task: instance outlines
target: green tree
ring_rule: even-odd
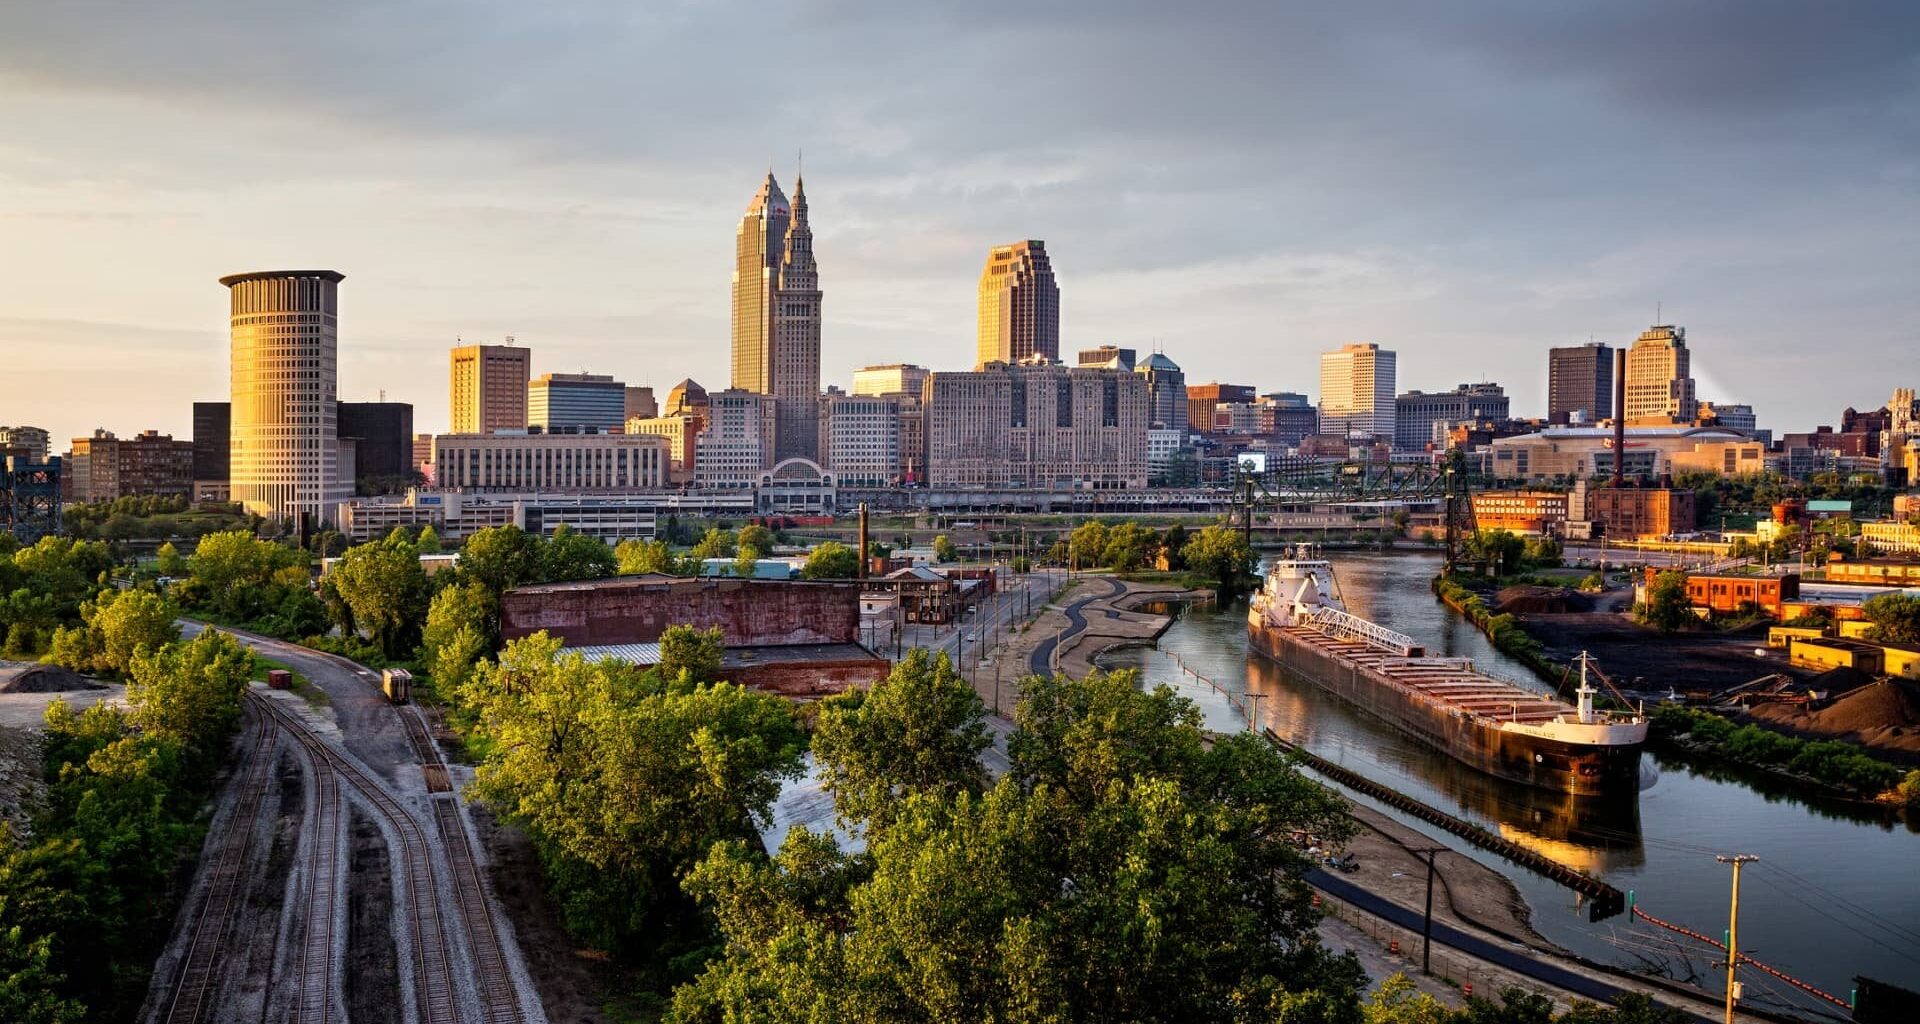
[[[85,1008],[79,1003],[59,994],[65,978],[50,966],[51,936],[28,938],[18,926],[0,929],[0,1019],[17,1024],[77,1024],[84,1019]],[[6,905],[0,901],[0,919],[6,916]]]
[[[186,559],[180,555],[174,545],[170,541],[162,544],[156,553],[156,570],[160,575],[170,577],[183,577],[189,573]]]
[[[823,786],[832,793],[842,820],[865,823],[871,828],[884,827],[906,796],[924,792],[943,797],[983,790],[986,778],[978,756],[990,744],[984,723],[985,709],[974,687],[954,671],[947,655],[916,648],[871,690],[855,689],[822,701],[812,750],[821,763]]]
[[[665,540],[645,540],[631,539],[620,542],[614,549],[617,575],[640,575],[672,572],[675,567],[671,548]]]
[[[1127,675],[1100,678],[1086,695],[1064,680],[1030,712],[1049,716],[1047,740],[1029,736],[1021,744],[1041,764],[1092,764],[1099,781],[1063,788],[1048,772],[1016,770],[986,792],[913,792],[901,797],[886,828],[869,831],[867,853],[852,856],[804,830],[794,830],[771,863],[741,844],[721,843],[687,882],[714,913],[726,940],[722,957],[676,995],[670,1021],[750,1020],[759,1008],[777,1006],[804,1020],[924,1021],[1005,1020],[1355,1021],[1364,974],[1350,957],[1334,957],[1316,943],[1310,893],[1299,878],[1310,864],[1289,837],[1296,828],[1339,840],[1351,829],[1339,800],[1298,774],[1277,749],[1248,735],[1224,738],[1209,751],[1192,706],[1176,707],[1169,695],[1141,694]],[[1101,752],[1180,751],[1176,756],[1100,765]]]
[[[1068,539],[1068,555],[1072,566],[1076,569],[1094,568],[1103,564],[1108,542],[1108,526],[1096,520],[1091,520],[1081,524],[1072,531]]]
[[[348,550],[328,575],[359,627],[365,629],[387,659],[398,660],[407,657],[419,646],[421,629],[428,614],[429,583],[411,542],[401,536],[384,541],[360,545]]]
[[[505,591],[514,587],[539,582],[542,578],[541,540],[516,526],[507,525],[484,529],[471,535],[462,547],[459,562],[461,575],[482,585],[496,598]]]
[[[479,655],[491,650],[498,632],[497,623],[498,608],[491,594],[477,582],[467,582],[445,587],[433,596],[421,635],[420,660],[429,666],[435,678],[451,693],[464,679],[464,673],[457,679],[445,678],[440,669],[445,654],[450,648],[458,657],[465,657],[468,665]],[[450,667],[455,661],[445,661]]]
[[[145,734],[174,737],[198,756],[216,759],[224,752],[224,744],[239,722],[241,697],[255,670],[254,654],[226,634],[209,628],[190,640],[169,644],[155,652],[142,651],[133,657],[126,696],[135,722]]]
[[[936,562],[946,563],[958,560],[958,552],[954,544],[945,534],[935,536],[932,544],[932,548]]]
[[[732,575],[737,578],[750,579],[756,576],[760,559],[756,553],[750,548],[742,547],[731,566]]]
[[[757,524],[751,524],[741,528],[737,537],[737,548],[743,554],[750,552],[757,558],[764,558],[772,554],[774,543],[773,533],[764,526]]]
[[[1642,621],[1664,632],[1673,632],[1683,627],[1692,619],[1691,602],[1687,595],[1685,574],[1678,572],[1664,572],[1657,575],[1647,590],[1647,600],[1637,610]]]
[[[101,653],[95,669],[121,674],[129,669],[136,654],[142,651],[155,651],[179,638],[179,631],[175,623],[180,609],[166,596],[149,591],[106,591],[93,604],[88,620],[89,627],[98,634]]]
[[[696,683],[709,682],[719,679],[724,657],[724,635],[718,627],[703,631],[687,625],[677,625],[666,627],[660,638],[661,658],[659,669],[669,679],[687,678]]]
[[[783,779],[796,775],[806,740],[785,700],[728,684],[696,684],[606,661],[591,665],[576,654],[560,655],[558,641],[538,634],[509,644],[496,664],[483,664],[464,691],[492,743],[474,782],[479,798],[532,833],[569,928],[604,950],[656,947],[697,924],[678,882],[718,840],[749,838],[767,815]]]
[[[801,570],[801,576],[805,579],[846,579],[854,577],[858,570],[859,559],[853,548],[835,541],[823,541],[811,551]]]
[[[437,554],[443,552],[443,544],[433,524],[429,523],[422,526],[419,534],[415,541],[416,551],[420,554]]]
[[[1361,1007],[1361,1024],[1453,1024],[1456,1016],[1454,1011],[1432,996],[1419,991],[1405,975],[1396,973],[1382,981],[1370,998]]]
[[[734,532],[711,526],[692,550],[692,555],[695,559],[702,560],[713,558],[731,558],[737,554],[737,539]]]
[[[1212,524],[1194,533],[1183,548],[1183,560],[1188,570],[1216,581],[1223,596],[1229,598],[1242,592],[1254,581],[1257,557],[1240,531],[1223,524]]]
[[[1132,572],[1150,566],[1159,547],[1159,539],[1153,531],[1129,521],[1107,530],[1107,541],[1101,554],[1101,563],[1119,572]]]
[[[553,581],[606,578],[614,575],[617,567],[616,557],[606,543],[594,537],[580,533],[563,524],[557,528],[551,538],[542,545],[541,560],[543,580]]]
[[[1495,576],[1508,576],[1517,573],[1523,568],[1526,557],[1526,543],[1524,539],[1506,530],[1478,530],[1466,539],[1466,550],[1469,556],[1485,561]]]
[[[1863,603],[1862,610],[1871,623],[1867,635],[1869,639],[1884,643],[1903,644],[1920,644],[1920,596],[1897,592],[1877,595]]]

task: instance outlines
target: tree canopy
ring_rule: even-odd
[[[985,708],[973,686],[955,672],[947,655],[916,648],[871,690],[854,689],[821,702],[812,748],[823,765],[822,780],[844,822],[884,824],[906,797],[920,792],[946,796],[983,790],[986,779],[978,757],[989,744],[984,724]]]
[[[327,576],[352,614],[352,624],[367,632],[389,660],[409,657],[418,646],[428,610],[429,584],[413,544],[406,537],[391,537],[382,542],[358,545],[347,550]]]
[[[805,579],[846,579],[854,577],[858,570],[859,559],[856,551],[851,547],[836,541],[823,541],[811,551],[801,570],[801,576]]]
[[[1244,591],[1255,578],[1258,560],[1241,531],[1224,524],[1211,524],[1193,533],[1182,550],[1182,559],[1188,570],[1216,581],[1223,595],[1231,595]]]
[[[1868,630],[1869,639],[1885,643],[1904,644],[1920,644],[1920,597],[1903,593],[1885,593],[1871,598],[1863,604],[1862,609],[1866,617],[1872,624]]]

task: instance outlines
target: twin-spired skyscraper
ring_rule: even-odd
[[[790,204],[771,172],[751,202],[737,232],[736,265],[733,277],[731,387],[774,397],[777,423],[774,461],[800,456],[817,462],[821,343],[821,300],[803,182],[799,178]]]

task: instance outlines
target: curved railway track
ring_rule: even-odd
[[[322,769],[310,755],[305,759],[314,781],[314,800],[306,829],[308,845],[305,876],[303,930],[298,951],[297,989],[288,1015],[295,1024],[332,1024],[335,956],[335,928],[340,900],[338,865],[342,811],[338,779],[334,772]]]
[[[402,876],[402,906],[409,915],[414,989],[419,1019],[426,1024],[461,1024],[459,990],[455,980],[449,938],[438,898],[441,879],[423,824],[385,786],[316,735],[287,710],[274,706],[276,701],[248,694],[307,750],[317,765],[341,777],[388,824],[402,846],[398,860],[407,864]]]
[[[249,714],[247,732],[252,745],[239,797],[204,888],[185,956],[179,966],[172,995],[161,1019],[166,1024],[192,1024],[207,1019],[213,1007],[223,944],[239,907],[244,903],[243,891],[248,857],[261,804],[272,779],[271,765],[274,759],[273,726],[264,713]]]

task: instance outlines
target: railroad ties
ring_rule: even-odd
[[[296,1024],[332,1024],[335,948],[335,927],[341,896],[338,884],[338,854],[342,809],[337,776],[309,757],[307,764],[313,775],[315,797],[306,830],[307,846],[303,933],[297,950],[298,960],[297,989],[289,1017]]]
[[[271,766],[276,748],[274,730],[263,714],[250,715],[248,733],[252,746],[238,800],[204,888],[185,957],[180,964],[174,990],[163,1020],[168,1024],[190,1024],[211,1018],[219,968],[225,961],[220,954],[239,906],[244,902],[242,893],[259,810],[272,778]]]
[[[449,940],[438,897],[439,881],[436,860],[421,821],[395,798],[385,784],[367,774],[270,697],[254,697],[310,754],[318,772],[331,772],[343,780],[389,827],[401,846],[395,862],[404,864],[400,905],[409,916],[414,989],[420,1020],[429,1024],[462,1024]]]

